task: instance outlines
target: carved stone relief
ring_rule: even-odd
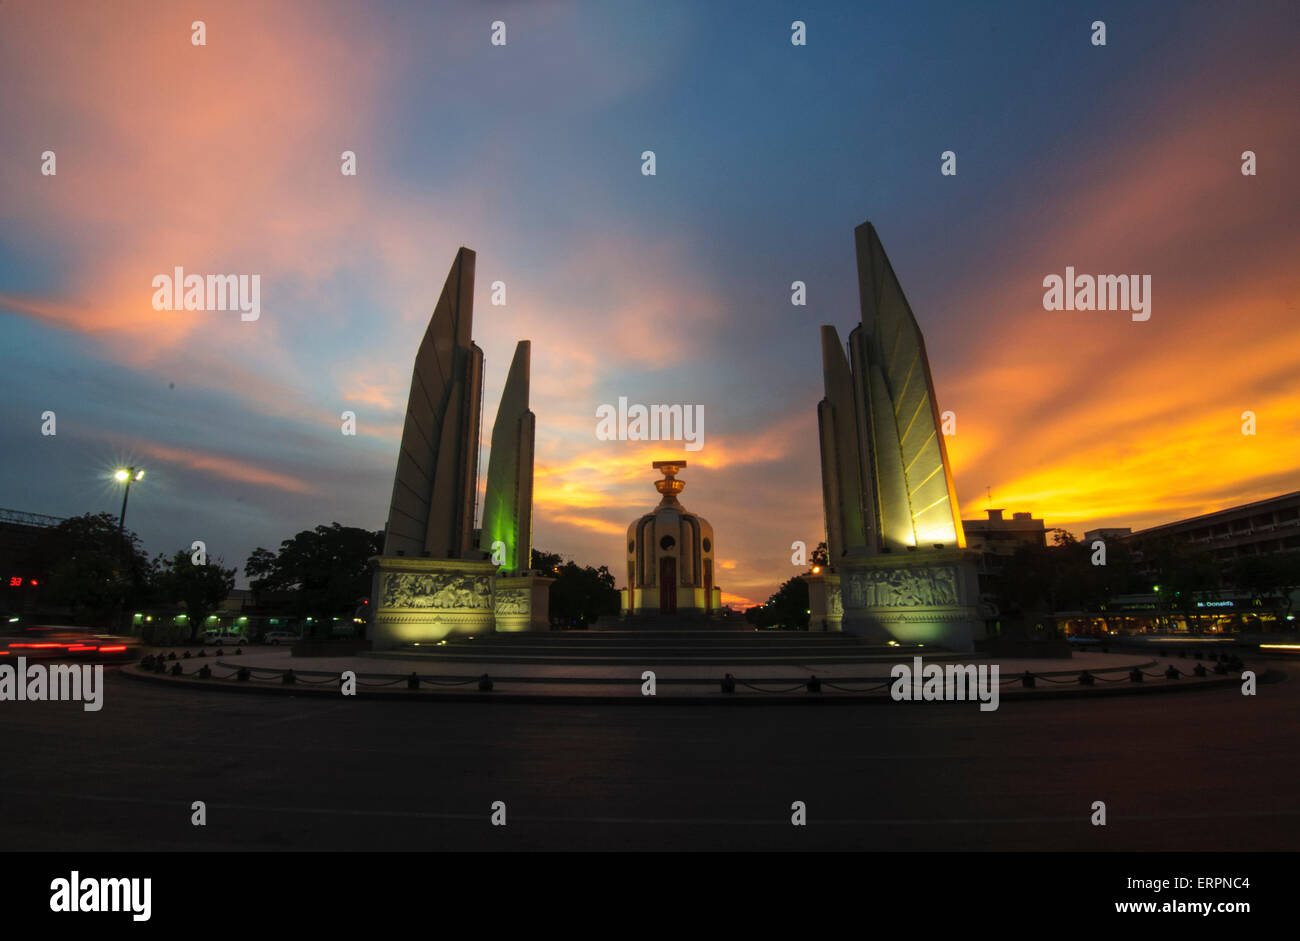
[[[452,574],[387,573],[384,580],[381,603],[384,607],[445,609],[449,610],[490,609],[492,605],[492,591],[489,577]]]

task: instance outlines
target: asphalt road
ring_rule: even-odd
[[[829,706],[678,706],[652,701],[600,706],[391,702],[188,691],[145,683],[108,671],[103,711],[89,714],[76,703],[0,703],[0,850],[281,850],[698,849],[1293,850],[1300,845],[1300,682],[1265,684],[1253,699],[1228,690],[1087,700],[1005,703],[994,713],[980,713],[974,703]],[[190,824],[193,801],[206,801],[207,826]],[[506,827],[489,823],[493,801],[506,802]],[[790,824],[794,800],[807,805],[807,827]],[[1092,803],[1106,802],[1107,826],[1091,826]]]

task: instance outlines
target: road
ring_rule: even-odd
[[[998,712],[980,713],[975,703],[830,706],[676,706],[649,700],[619,705],[391,702],[187,691],[141,682],[109,670],[103,711],[88,714],[76,703],[1,703],[0,850],[275,850],[698,849],[1293,850],[1300,842],[1300,788],[1294,786],[1300,753],[1300,683],[1262,685],[1256,698],[1227,690],[1086,700],[1004,702]],[[193,801],[206,802],[207,826],[190,824]],[[1090,824],[1093,801],[1106,802],[1107,826]],[[805,802],[808,826],[790,824],[793,801]],[[493,801],[506,804],[506,827],[489,824]]]

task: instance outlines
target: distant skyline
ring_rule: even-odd
[[[0,187],[0,311],[6,340],[0,355],[0,507],[61,516],[120,509],[116,465],[146,466],[126,519],[154,555],[202,541],[240,571],[249,552],[321,523],[383,528],[415,350],[458,245],[478,252],[474,336],[486,355],[483,428],[490,428],[516,339],[532,340],[532,410],[537,414],[534,545],[621,573],[626,525],[655,505],[653,460],[685,459],[683,504],[714,524],[724,602],[758,603],[794,574],[790,543],[824,540],[815,409],[823,390],[818,326],[832,323],[844,337],[859,320],[853,227],[874,223],[925,335],[939,407],[956,413],[957,433],[947,439],[962,518],[983,518],[987,503],[1068,529],[1153,525],[1300,489],[1300,225],[1297,16],[1294,3],[1222,4],[901,4],[892,10],[831,3],[721,5],[541,3],[429,10],[424,4],[224,3],[199,11],[143,1],[95,5],[9,2],[0,7]],[[1043,309],[1043,279],[1066,270],[1150,275],[1152,316]],[[153,309],[151,279],[175,269],[260,276],[260,315]],[[703,448],[598,439],[596,410],[619,400],[703,407]],[[790,22],[806,21],[808,46],[790,45]],[[190,21],[205,19],[207,46],[191,46]],[[791,306],[791,282],[806,282],[808,306]],[[507,45],[488,43],[494,19],[507,22]],[[1092,21],[1107,22],[1107,46],[1089,43]],[[340,435],[342,411],[357,413],[357,436]],[[356,152],[357,176],[340,174],[340,153]],[[57,436],[40,435],[43,411],[57,413]],[[939,174],[945,150],[957,153],[957,176]],[[1257,154],[1258,176],[1240,174],[1245,150]],[[57,153],[57,176],[41,176],[44,151]],[[656,152],[656,176],[641,175],[642,151]],[[490,303],[496,280],[507,284],[506,306]],[[1256,413],[1257,434],[1240,433],[1245,410]]]

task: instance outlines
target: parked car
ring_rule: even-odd
[[[263,643],[269,645],[275,645],[295,643],[301,639],[300,635],[292,632],[284,631],[275,631],[266,633],[263,637]]]
[[[210,631],[205,633],[204,642],[204,646],[221,646],[225,645],[238,646],[243,646],[248,644],[248,638],[235,632],[223,631]]]

